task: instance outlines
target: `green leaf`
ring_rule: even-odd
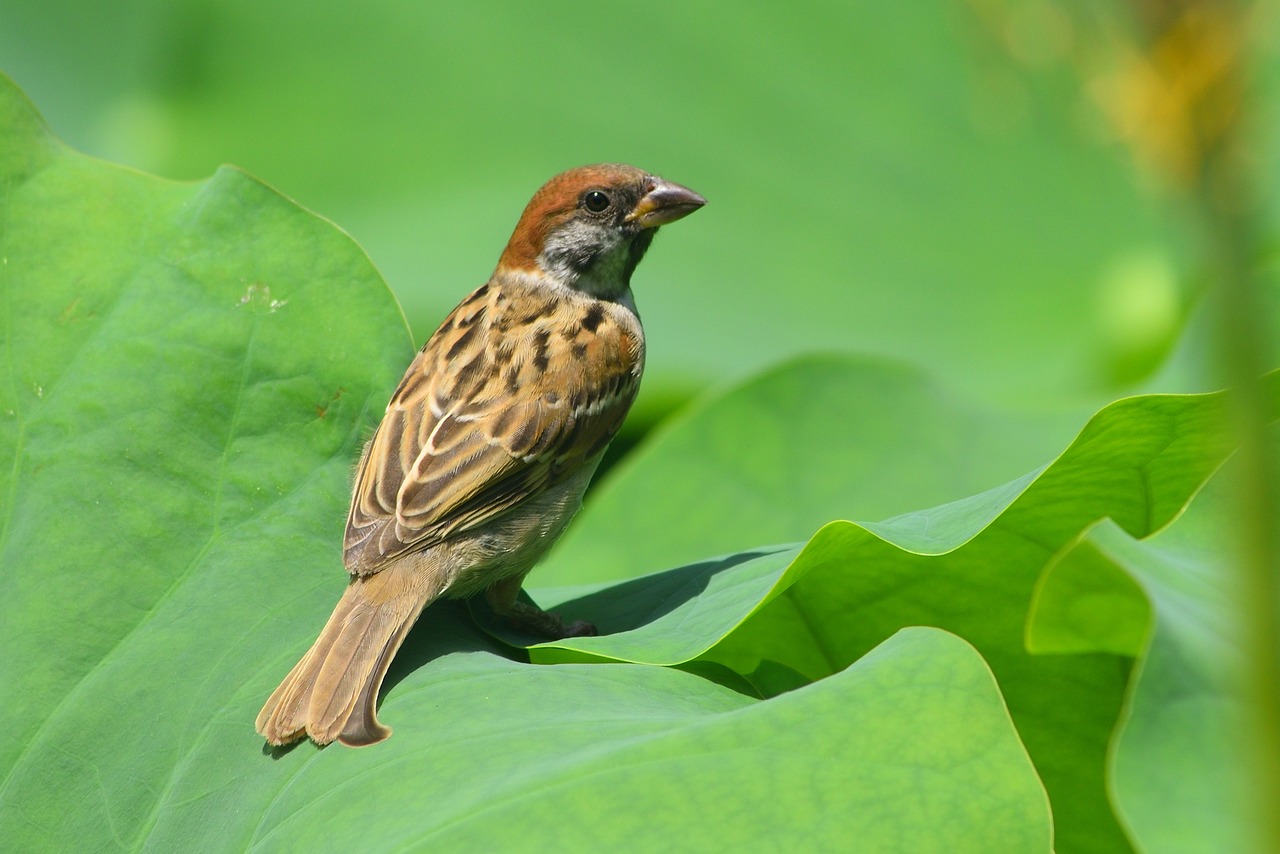
[[[340,535],[351,461],[412,350],[400,312],[363,252],[339,231],[232,168],[196,185],[166,182],[73,154],[54,142],[20,93],[0,76],[0,81],[0,410],[0,560],[7,592],[0,602],[4,738],[0,746],[0,836],[135,846],[142,838],[162,791],[191,740],[200,738],[216,707],[267,659],[280,667],[311,629],[302,601],[322,609],[343,569],[333,543]]]
[[[0,565],[8,592],[1,601],[0,724],[0,837],[19,850],[362,847],[632,847],[831,848],[853,839],[911,850],[1114,850],[1127,844],[1108,802],[1107,749],[1129,687],[1132,658],[1112,652],[1033,656],[1022,643],[1043,568],[1102,517],[1144,538],[1172,522],[1229,451],[1221,395],[1139,397],[1107,406],[1051,465],[981,493],[991,475],[920,481],[957,501],[875,523],[830,522],[803,545],[757,548],[764,518],[808,484],[826,484],[790,525],[826,512],[839,480],[808,479],[833,445],[790,442],[786,430],[771,431],[778,453],[723,455],[692,475],[710,489],[718,477],[759,477],[759,510],[737,514],[733,498],[679,518],[662,508],[663,491],[627,495],[623,479],[599,507],[628,498],[633,530],[608,532],[639,561],[654,566],[651,546],[715,526],[737,553],[610,587],[537,596],[574,617],[596,619],[608,634],[519,651],[483,635],[454,603],[435,604],[394,663],[381,715],[399,729],[391,742],[369,750],[264,750],[251,725],[257,707],[316,633],[342,585],[339,546],[351,461],[411,353],[400,312],[362,253],[340,232],[233,169],[198,184],[172,184],[80,157],[51,139],[24,98],[0,78],[0,335],[0,446],[13,465],[0,468]],[[813,424],[844,383],[884,379],[887,399],[920,399],[931,418],[963,411],[916,381],[825,359],[783,369],[751,388],[762,408],[789,402],[795,425]],[[730,443],[756,421],[713,404],[637,457],[634,470],[684,478],[667,448],[691,458],[711,425]],[[1138,736],[1118,757],[1171,762]],[[979,435],[987,416],[970,409],[966,428]]]
[[[915,370],[882,359],[832,354],[796,358],[682,412],[647,439],[641,453],[620,465],[590,494],[581,518],[536,573],[536,584],[555,585],[622,579],[757,544],[801,541],[831,519],[880,519],[961,499],[1012,479],[1042,464],[1067,443],[1088,413],[1042,413],[1035,416],[963,400]]]
[[[1006,411],[963,403],[912,371],[866,359],[832,356],[798,360],[765,373],[675,419],[597,489],[574,528],[533,578],[538,585],[571,584],[622,578],[754,544],[800,540],[832,518],[875,519],[916,507],[938,506],[874,524],[874,531],[922,554],[946,552],[980,529],[1029,486],[1045,499],[1026,503],[1030,523],[1051,527],[1054,540],[1081,530],[1080,513],[1103,500],[1122,501],[1115,515],[1135,534],[1147,533],[1172,516],[1225,452],[1230,441],[1220,426],[1220,405],[1209,399],[1187,406],[1179,396],[1122,399],[1086,427],[1048,475],[1036,481],[1037,472],[1016,478],[1062,445],[1036,453],[1062,430],[1061,417],[1031,420]],[[1082,470],[1094,481],[1091,493],[1073,485]]]
[[[1111,783],[1119,815],[1142,850],[1156,852],[1206,852],[1251,850],[1251,807],[1256,801],[1249,789],[1244,733],[1249,729],[1249,692],[1243,682],[1243,640],[1234,572],[1231,515],[1236,498],[1231,486],[1237,461],[1233,459],[1206,487],[1175,524],[1145,540],[1136,540],[1106,519],[1068,546],[1046,570],[1040,586],[1046,593],[1029,619],[1029,634],[1065,642],[1061,651],[1107,651],[1119,635],[1129,644],[1137,633],[1139,658],[1114,746]]]
[[[564,640],[532,649],[536,661],[607,659],[672,664],[687,660],[711,661],[729,667],[766,695],[838,672],[900,627],[935,625],[968,639],[991,665],[1054,805],[1058,851],[1109,849],[1126,844],[1108,801],[1107,753],[1125,695],[1131,656],[1145,631],[1145,608],[1117,608],[1121,623],[1112,630],[1114,642],[1089,649],[1094,655],[1033,656],[1024,646],[1024,625],[1045,565],[1099,519],[1113,518],[1134,536],[1147,537],[1175,519],[1231,448],[1222,394],[1145,396],[1118,401],[1095,416],[1066,451],[1046,469],[968,499],[877,523],[831,522],[803,546],[746,553],[678,569],[650,581],[632,581],[572,599],[570,590],[548,591],[537,598],[574,618],[600,618],[605,636]],[[630,530],[609,532],[642,561],[648,544],[688,535],[666,509],[637,501],[620,486],[600,502],[627,501]],[[634,462],[632,471],[675,472],[697,437],[683,436],[681,442],[657,442]],[[685,523],[691,526],[729,528],[744,540],[751,536],[728,504]],[[741,459],[737,465],[821,465],[803,458],[803,444],[789,454]],[[1280,373],[1267,378],[1273,416],[1280,413]],[[733,476],[728,462],[719,473],[704,466],[698,475],[700,483]],[[709,414],[682,426],[688,433],[716,420]],[[772,400],[759,394],[758,404],[767,410]],[[1053,584],[1040,589],[1041,607]],[[826,448],[809,450],[821,459]]]
[[[480,654],[443,656],[415,673],[397,698],[397,718],[414,721],[380,751],[331,751],[305,758],[292,756],[260,772],[271,778],[269,803],[249,842],[271,849],[439,847],[472,850],[551,845],[570,850],[668,850],[674,839],[687,850],[766,850],[790,840],[827,851],[854,837],[873,849],[931,850],[1048,850],[1051,837],[1047,804],[986,667],[968,645],[937,630],[915,629],[900,633],[840,675],[762,703],[678,670],[630,665],[534,667]],[[158,827],[152,844],[179,843],[194,829],[185,822],[171,837]],[[197,824],[215,833],[226,817],[204,808]],[[211,786],[193,778],[187,797],[196,799]],[[964,739],[952,736],[958,720],[970,723]]]
[[[1050,563],[1038,582],[1027,623],[1027,648],[1032,652],[1042,654],[1105,652],[1134,657],[1143,655],[1147,645],[1150,620],[1150,604],[1140,585],[1114,563],[1113,559],[1090,538],[1086,537],[1067,546]]]
[[[0,78],[2,239],[3,367],[4,510],[0,554],[8,594],[0,602],[4,743],[0,747],[0,837],[15,849],[290,850],[338,847],[384,850],[413,845],[668,847],[675,838],[696,846],[771,847],[787,839],[829,848],[850,837],[927,849],[1049,848],[1051,833],[1046,798],[985,664],[964,641],[930,629],[904,631],[837,676],[767,701],[694,673],[651,666],[538,666],[512,661],[447,603],[436,606],[395,662],[384,713],[401,731],[377,750],[265,751],[252,723],[259,704],[309,642],[343,583],[338,550],[351,459],[411,353],[400,313],[361,252],[340,232],[233,169],[198,184],[171,184],[74,155],[51,139],[20,94]]]

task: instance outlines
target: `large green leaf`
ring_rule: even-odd
[[[684,850],[769,850],[790,840],[828,851],[856,838],[874,849],[985,851],[993,845],[1028,851],[1049,849],[1050,825],[1044,794],[1015,736],[988,669],[966,644],[934,629],[906,630],[838,676],[764,703],[679,670],[628,665],[535,667],[483,653],[448,652],[448,646],[410,652],[434,659],[400,685],[396,715],[407,723],[383,751],[303,751],[271,764],[254,755],[218,780],[203,773],[225,749],[225,743],[202,744],[175,788],[148,844],[162,851],[228,827],[222,786],[253,787],[230,803],[248,806],[234,841],[274,850],[420,847],[464,850],[559,847],[569,850],[669,850],[675,839]],[[437,607],[433,635],[467,636],[465,624],[443,620]],[[222,740],[245,741],[233,725],[219,728]],[[956,721],[967,721],[966,738],[955,738]]]
[[[1115,850],[1128,844],[1108,802],[1107,754],[1141,645],[1120,631],[1096,652],[1077,638],[1072,655],[1029,654],[1022,637],[1045,568],[1105,516],[1139,539],[1174,521],[1231,448],[1220,395],[1136,397],[1107,406],[1049,466],[964,498],[993,471],[920,483],[960,500],[875,523],[831,522],[803,545],[762,547],[594,590],[534,595],[599,625],[604,635],[523,649],[500,625],[498,644],[449,602],[433,606],[394,664],[381,715],[398,729],[392,741],[369,750],[264,750],[251,725],[260,702],[311,640],[343,584],[338,554],[350,461],[410,353],[397,307],[358,248],[333,228],[232,169],[200,184],[176,185],[79,157],[52,140],[21,95],[0,80],[0,275],[2,353],[0,443],[14,463],[1,471],[0,570],[4,574],[0,722],[11,736],[0,749],[0,837],[18,848],[218,849],[551,847],[832,848],[852,840],[900,850]],[[784,470],[812,471],[831,445],[791,442],[792,455],[763,454],[755,470],[731,453],[694,473],[680,471],[704,427],[752,429],[733,392],[642,452],[628,477],[750,476],[777,485]],[[664,536],[690,545],[689,529],[723,528],[741,550],[761,542],[760,512],[736,515],[732,493],[711,512],[674,517],[660,507],[666,492],[627,493],[624,480],[599,505],[628,499],[634,530],[600,530],[647,562]],[[788,403],[799,425],[818,423],[795,388],[870,386],[892,372],[836,359],[798,363],[750,386],[760,406]],[[980,433],[986,417],[907,376],[885,398],[925,400],[920,410]],[[1166,761],[1131,723],[1119,756],[1136,764]],[[1116,785],[1131,829],[1144,809],[1118,757]],[[840,492],[835,478],[787,524],[813,518]]]
[[[227,566],[253,573],[262,605],[342,570],[330,542],[339,530],[350,462],[399,369],[412,353],[401,315],[363,253],[340,232],[232,168],[201,184],[169,183],[70,154],[45,134],[29,104],[4,80],[0,80],[0,292],[3,372],[0,394],[5,463],[0,469],[0,557],[8,593],[0,602],[0,638],[8,652],[0,663],[9,737],[0,746],[0,766],[44,773],[35,745],[59,745],[64,726],[113,742],[120,751],[137,742],[150,745],[139,756],[164,763],[164,740],[146,712],[170,680],[192,678],[195,651],[227,621]],[[129,697],[142,717],[124,726],[102,699]],[[124,654],[135,643],[151,651],[138,657]],[[205,653],[216,658],[228,652],[217,643]],[[139,768],[132,785],[150,786]],[[287,571],[290,567],[313,566],[316,574]]]
[[[756,544],[801,541],[830,519],[880,519],[960,499],[1012,479],[1043,463],[1068,442],[1087,413],[1028,414],[965,400],[914,370],[882,359],[832,354],[794,359],[692,407],[647,437],[643,452],[613,471],[591,496],[581,519],[538,571],[537,583],[545,585],[621,579]]]
[[[538,585],[569,584],[625,578],[663,566],[685,563],[752,544],[800,540],[832,518],[881,519],[910,509],[948,503],[992,488],[986,499],[965,499],[964,508],[977,515],[962,524],[969,536],[1021,489],[1015,477],[1041,463],[1069,441],[1062,415],[1033,417],[964,401],[910,370],[878,361],[845,356],[803,358],[771,370],[673,419],[596,489],[577,523],[535,576]],[[1151,398],[1119,404],[1080,435],[1073,453],[1060,462],[1053,482],[1069,482],[1075,476],[1062,466],[1087,466],[1097,472],[1101,490],[1141,483],[1143,454],[1163,450],[1167,457],[1159,477],[1178,480],[1166,501],[1183,502],[1189,485],[1205,477],[1204,462],[1195,463],[1195,443],[1216,416],[1209,412],[1190,425],[1181,425],[1165,411],[1180,410],[1179,398]],[[915,514],[877,529],[887,532],[909,524],[912,547],[929,552],[948,551],[956,537],[929,517]],[[1147,513],[1168,516],[1169,506],[1143,507],[1139,496],[1124,511],[1127,526],[1136,531]],[[1117,449],[1140,456],[1126,469],[1112,467]],[[958,508],[947,509],[949,518],[960,519]]]
[[[1231,447],[1221,395],[1140,397],[1119,401],[1095,416],[1068,449],[1046,469],[969,499],[875,524],[830,523],[803,547],[765,549],[673,570],[666,576],[607,586],[565,603],[570,591],[550,591],[540,598],[571,616],[595,618],[608,634],[534,648],[535,661],[581,661],[601,658],[667,664],[710,661],[729,668],[765,695],[838,672],[900,626],[925,624],[946,628],[973,642],[993,669],[1054,804],[1058,850],[1107,850],[1126,845],[1109,803],[1108,751],[1125,696],[1130,658],[1140,652],[1147,617],[1145,603],[1132,601],[1133,587],[1096,583],[1113,603],[1092,616],[1094,624],[1110,626],[1111,639],[1084,643],[1061,631],[1054,641],[1034,636],[1030,654],[1024,645],[1024,617],[1035,600],[1043,568],[1099,519],[1112,518],[1130,535],[1145,538],[1174,520]],[[662,549],[663,533],[678,540],[691,535],[663,508],[636,502],[628,487],[609,490],[596,510],[609,514],[612,501],[629,502],[631,528],[608,531],[623,553]],[[694,436],[673,434],[635,461],[633,471],[665,473],[672,478]],[[753,518],[736,519],[732,501],[705,510],[682,523],[700,530],[726,528],[748,539]],[[1182,838],[1202,843],[1220,836],[1221,816]],[[1064,584],[1080,610],[1096,604],[1087,585]],[[705,465],[697,473],[702,483],[736,474],[728,463],[718,472]],[[1200,525],[1190,539],[1208,548],[1222,533]],[[1272,415],[1280,414],[1280,374],[1268,381]],[[796,465],[798,455],[765,456],[759,465]],[[689,434],[716,417],[686,421]],[[1202,802],[1198,815],[1210,814],[1217,798]],[[799,365],[797,382],[809,376],[808,365]],[[732,465],[749,468],[751,460],[735,458]],[[1199,653],[1213,662],[1216,646]],[[1045,651],[1092,654],[1044,656]],[[726,398],[731,413],[737,405],[733,395]]]
[[[1048,850],[1051,832],[1045,796],[986,665],[965,642],[932,629],[901,632],[839,675],[770,701],[720,684],[728,677],[649,666],[540,666],[513,661],[451,607],[438,606],[396,662],[386,714],[402,731],[376,751],[265,751],[251,724],[257,706],[309,641],[342,584],[338,547],[350,461],[410,353],[399,311],[361,252],[343,234],[233,169],[200,184],[171,184],[74,155],[51,139],[21,94],[0,79],[0,201],[3,319],[4,509],[0,554],[8,594],[0,602],[4,743],[0,750],[0,837],[17,850],[395,848],[410,845],[671,845],[768,847],[785,838],[828,848],[850,837],[920,848]]]
[[[1176,524],[1146,540],[1135,540],[1108,519],[1065,548],[1046,568],[1027,627],[1031,645],[1045,654],[1084,653],[1127,647],[1140,658],[1113,753],[1111,789],[1121,818],[1145,851],[1209,852],[1250,850],[1251,810],[1258,802],[1248,786],[1245,733],[1250,725],[1249,693],[1243,682],[1243,637],[1229,523],[1237,497],[1232,488],[1237,460],[1217,475]]]

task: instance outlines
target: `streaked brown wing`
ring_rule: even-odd
[[[551,328],[555,297],[533,292],[497,295],[483,287],[456,308],[411,365],[391,401],[357,474],[344,549],[347,568],[355,574],[371,574],[397,555],[429,547],[458,532],[479,527],[569,475],[606,446],[620,426],[637,390],[644,349],[638,337],[616,323],[603,322],[592,312],[585,331],[579,324],[563,330]]]

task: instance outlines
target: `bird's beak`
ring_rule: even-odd
[[[637,223],[643,228],[651,228],[673,222],[686,216],[706,204],[706,200],[694,191],[680,185],[658,179],[655,185],[640,200],[626,217],[624,221]]]

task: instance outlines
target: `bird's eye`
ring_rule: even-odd
[[[586,193],[583,198],[583,203],[587,210],[596,213],[604,212],[611,205],[611,200],[607,194],[599,190],[593,190]]]

